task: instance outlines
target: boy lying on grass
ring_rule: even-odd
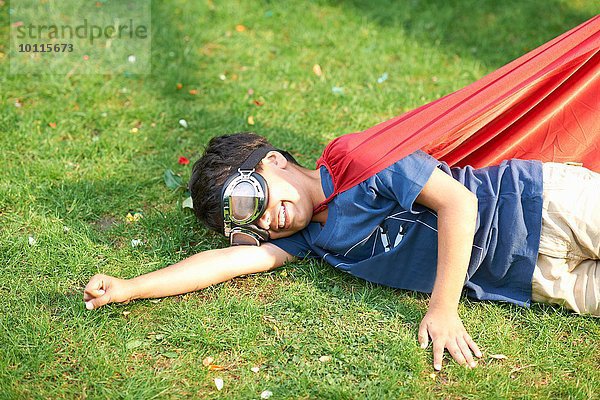
[[[419,327],[418,340],[424,349],[432,339],[434,368],[440,370],[445,348],[460,365],[476,366],[474,356],[481,357],[481,351],[466,331],[457,311],[461,291],[476,299],[505,301],[525,306],[532,301],[562,304],[576,312],[600,315],[600,175],[579,166],[519,160],[507,161],[498,166],[479,169],[452,168],[420,151],[411,154],[352,188],[337,195],[324,208],[323,204],[333,190],[332,176],[325,166],[312,170],[300,167],[289,153],[274,148],[263,138],[250,132],[212,138],[201,159],[196,162],[189,185],[196,215],[208,226],[226,235],[235,246],[202,252],[171,266],[128,280],[96,274],[85,287],[84,299],[87,309],[96,309],[108,303],[169,296],[195,291],[242,275],[271,270],[297,258],[319,257],[337,268],[373,282],[397,288],[431,293],[428,310]]]

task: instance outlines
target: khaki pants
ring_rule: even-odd
[[[600,316],[600,174],[593,172],[582,167],[564,164],[545,163],[543,167],[543,179],[544,183],[542,229],[538,259],[533,275],[532,286],[532,301],[560,304],[578,313]]]

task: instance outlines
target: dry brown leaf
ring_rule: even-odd
[[[214,358],[209,356],[205,358],[204,358],[202,362],[203,366],[207,367],[211,365],[214,360]]]
[[[315,64],[312,69],[314,74],[319,77],[321,77],[323,74],[322,70],[319,64]]]
[[[505,359],[509,358],[505,355],[501,354],[493,354],[488,356],[491,358],[500,360],[501,359]]]

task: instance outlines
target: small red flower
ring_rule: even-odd
[[[178,163],[181,165],[188,165],[190,163],[189,159],[185,158],[187,157],[182,156],[180,157],[179,158]]]

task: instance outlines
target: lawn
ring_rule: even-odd
[[[289,1],[153,1],[151,71],[148,75],[113,74],[9,75],[9,2],[0,1],[0,166],[0,398],[129,398],[139,399],[214,398],[240,399],[259,398],[264,391],[272,392],[272,398],[479,398],[600,398],[600,327],[598,319],[576,316],[558,307],[535,305],[528,309],[502,304],[461,300],[459,311],[467,328],[484,353],[478,367],[468,371],[450,360],[438,374],[432,368],[431,349],[421,350],[416,341],[418,325],[427,308],[428,296],[369,284],[315,261],[295,262],[270,273],[244,277],[195,293],[158,300],[143,300],[86,311],[82,299],[83,288],[92,274],[103,273],[128,278],[169,265],[202,250],[226,245],[225,240],[197,223],[189,209],[181,208],[186,196],[183,190],[169,190],[162,177],[168,168],[187,181],[192,167],[178,162],[181,155],[195,161],[211,136],[250,129],[266,136],[278,147],[289,149],[305,166],[313,166],[324,145],[335,136],[365,128],[458,89],[600,12],[595,0],[525,0]],[[222,391],[215,387],[215,378],[223,379]],[[136,212],[143,217],[134,220],[126,216]]]

